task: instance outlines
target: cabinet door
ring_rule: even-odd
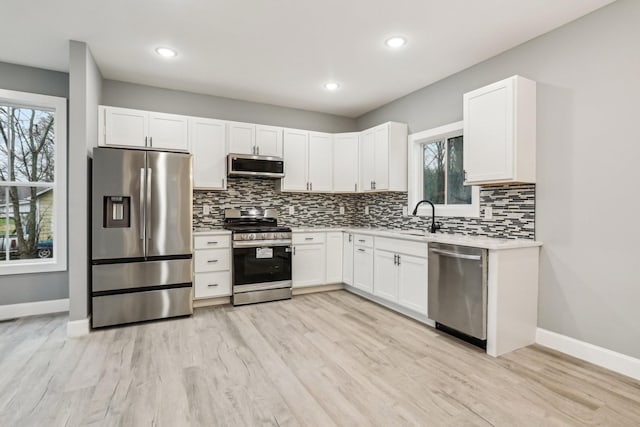
[[[387,190],[389,187],[389,128],[388,123],[374,128],[375,161],[374,182],[374,190]]]
[[[358,176],[359,170],[358,166],[359,162],[359,133],[347,133],[333,135],[333,190],[341,192],[354,192],[358,191]]]
[[[373,293],[373,281],[374,265],[373,250],[369,248],[355,247],[354,250],[354,286],[369,293]]]
[[[377,296],[395,302],[398,300],[398,270],[395,261],[396,254],[388,251],[375,250],[374,257],[374,286],[373,293]]]
[[[282,157],[283,153],[283,147],[282,143],[283,137],[283,129],[279,127],[256,125],[256,154],[260,155],[269,156]]]
[[[105,145],[110,146],[138,147],[142,148],[146,147],[146,143],[148,132],[148,113],[144,111],[111,107],[105,107],[103,111],[104,117],[104,137]]]
[[[308,131],[301,131],[288,129],[284,131],[284,158],[285,176],[282,181],[282,189],[285,191],[307,191],[307,161]]]
[[[229,152],[237,154],[247,154],[251,155],[255,154],[256,126],[254,124],[235,122],[228,122],[229,142]]]
[[[309,244],[307,245],[298,245],[294,246],[292,265],[292,275],[293,287],[303,287],[308,286],[321,285],[325,283],[325,244]]]
[[[308,172],[308,180],[310,184],[310,190],[316,192],[327,192],[332,191],[332,172],[333,150],[332,135],[324,133],[310,132],[309,135]]]
[[[191,119],[191,130],[190,134],[191,142],[191,148],[193,155],[193,185],[194,189],[205,189],[222,190],[226,189],[226,157],[227,153],[226,142],[226,123],[222,121],[207,119]]]
[[[149,139],[148,146],[154,148],[176,151],[189,151],[188,136],[188,118],[184,116],[169,114],[149,112]]]
[[[463,161],[466,174],[466,181],[478,182],[496,180],[507,180],[513,178],[513,143],[514,129],[513,124],[514,116],[513,79],[507,79],[466,94],[463,98],[464,130],[464,144]]]
[[[362,133],[360,143],[360,182],[359,191],[373,191],[373,182],[375,179],[375,136],[374,131],[370,130]]]
[[[353,285],[354,255],[354,241],[353,234],[349,233],[343,233],[343,240],[342,263],[342,282],[348,285]]]
[[[343,263],[342,255],[343,245],[342,232],[328,232],[326,236],[326,275],[325,282],[329,284],[338,283],[342,283],[342,261]]]
[[[399,277],[398,281],[399,285],[398,302],[401,305],[421,314],[427,315],[428,299],[428,263],[426,258],[417,257],[406,255],[399,255]]]

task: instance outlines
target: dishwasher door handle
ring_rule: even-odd
[[[454,252],[447,251],[438,249],[430,249],[429,251],[437,254],[449,257],[461,259],[472,260],[481,260],[481,256],[479,255],[473,255],[461,254]]]

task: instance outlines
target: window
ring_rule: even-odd
[[[436,207],[436,216],[454,216],[479,217],[479,187],[464,186],[463,153],[464,148],[463,127],[463,122],[457,122],[452,124],[413,134],[409,136],[409,209],[413,208],[418,201],[425,199],[432,201]],[[420,207],[418,214],[428,216],[432,215],[429,205]]]
[[[0,90],[0,274],[14,274],[66,270],[66,99],[20,92]]]

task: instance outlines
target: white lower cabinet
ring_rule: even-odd
[[[389,252],[380,250],[376,250],[374,256],[374,286],[373,293],[377,296],[391,301],[396,302],[398,297],[398,274],[396,262],[396,254]]]
[[[294,245],[292,261],[292,279],[294,288],[300,287],[321,285],[325,283],[325,243],[311,243],[309,244],[300,244]]]
[[[353,286],[357,288],[371,293],[373,292],[374,270],[374,263],[373,248],[359,245],[354,245]]]
[[[327,284],[340,283],[342,282],[342,253],[343,249],[342,232],[327,232],[326,237],[326,270],[325,281]]]
[[[348,285],[353,285],[354,261],[354,234],[346,232],[343,235],[342,265],[342,282]]]
[[[404,254],[398,254],[399,269],[398,290],[398,303],[403,306],[424,315],[428,315],[428,308],[427,304],[428,298],[428,267],[427,258],[418,257]]]
[[[209,233],[199,233],[194,235],[194,299],[201,299],[223,297],[230,296],[232,292],[231,273],[231,261],[230,234],[225,232],[213,232]]]

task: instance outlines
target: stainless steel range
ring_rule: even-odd
[[[291,267],[292,255],[291,228],[277,226],[277,211],[273,209],[249,208],[251,209],[225,209],[224,228],[232,230],[233,272],[233,293],[232,302],[234,306],[261,302],[290,299],[292,294],[292,271]]]

